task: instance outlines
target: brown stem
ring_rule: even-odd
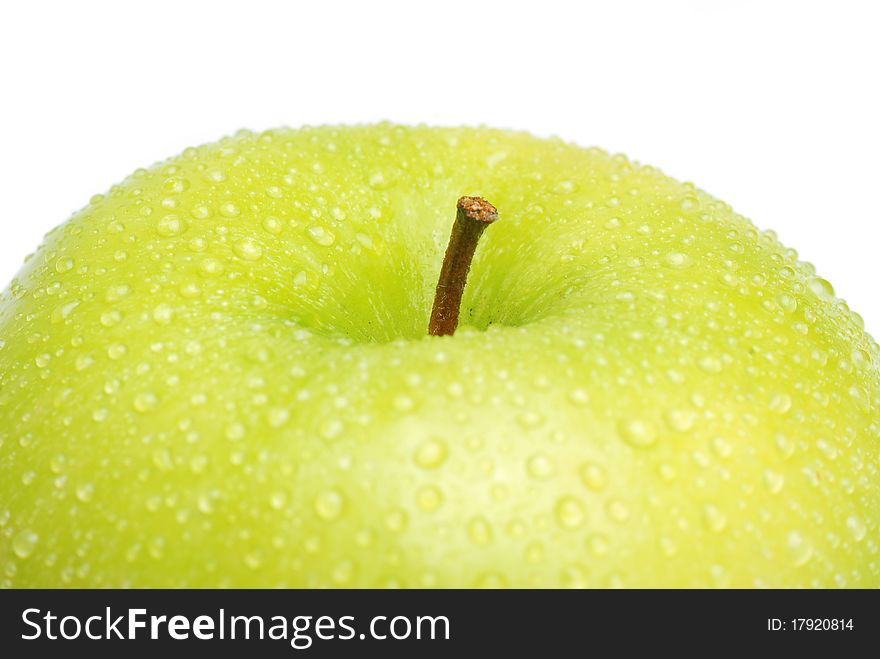
[[[438,281],[428,332],[432,336],[452,335],[457,328],[461,301],[472,259],[481,234],[487,226],[498,219],[498,213],[494,206],[481,197],[462,196],[457,203],[457,212]]]

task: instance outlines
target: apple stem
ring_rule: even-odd
[[[462,196],[457,203],[457,212],[438,281],[432,312],[428,328],[428,334],[434,336],[453,335],[458,325],[462,297],[471,263],[480,237],[487,226],[498,219],[497,209],[482,197]]]

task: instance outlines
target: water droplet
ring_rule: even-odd
[[[225,202],[219,206],[219,211],[222,216],[229,218],[237,217],[241,212],[240,208],[233,202]]]
[[[792,313],[797,310],[798,304],[796,299],[786,294],[781,294],[777,296],[777,302],[782,310],[787,313]]]
[[[705,356],[698,360],[698,366],[707,373],[719,373],[722,369],[722,363],[718,358],[711,356]]]
[[[190,213],[193,218],[198,219],[205,219],[210,217],[211,213],[210,208],[203,204],[197,204],[191,209]]]
[[[315,510],[319,517],[330,522],[340,517],[343,511],[344,501],[342,494],[338,491],[334,489],[322,491],[315,500]]]
[[[372,546],[375,540],[375,532],[371,529],[367,527],[358,531],[355,536],[355,542],[358,546],[366,548]]]
[[[544,559],[545,553],[543,544],[539,541],[533,541],[528,544],[525,549],[525,558],[527,562],[534,564],[540,563]]]
[[[76,488],[76,495],[78,499],[82,502],[87,503],[91,501],[93,497],[95,488],[92,483],[84,483]]]
[[[857,407],[863,411],[868,412],[871,406],[871,399],[867,391],[862,387],[854,385],[848,389],[848,393]]]
[[[777,494],[783,489],[785,481],[783,474],[768,468],[764,471],[763,480],[765,487],[770,494]]]
[[[66,462],[66,457],[62,454],[57,454],[50,459],[49,465],[52,472],[58,474],[62,472],[65,468]]]
[[[274,428],[279,428],[285,424],[286,424],[290,417],[290,414],[288,410],[283,408],[272,408],[267,415],[267,419],[270,426]]]
[[[690,256],[684,253],[674,252],[666,255],[665,261],[666,265],[672,268],[681,269],[687,268],[692,264],[692,260]]]
[[[78,356],[75,362],[75,367],[77,371],[81,371],[85,370],[94,364],[94,359],[91,355],[87,354],[82,355]]]
[[[496,167],[509,156],[508,152],[504,151],[498,151],[493,153],[486,157],[486,164],[490,169]]]
[[[560,526],[567,529],[571,529],[579,527],[584,522],[585,516],[584,508],[578,499],[571,496],[563,496],[557,502],[555,508],[555,517]]]
[[[851,354],[851,359],[855,368],[864,369],[871,365],[871,358],[867,352],[858,348],[854,348]]]
[[[732,580],[730,575],[724,567],[716,564],[711,566],[709,569],[710,578],[714,588],[723,589],[729,589]]]
[[[155,394],[151,392],[143,392],[135,396],[134,405],[135,410],[141,413],[145,413],[154,409],[157,405],[157,398]]]
[[[785,435],[778,433],[775,437],[774,442],[778,451],[783,458],[784,459],[788,459],[794,454],[795,448],[794,442],[788,439]]]
[[[263,256],[263,250],[262,246],[252,239],[244,239],[234,244],[234,253],[240,258],[247,261],[257,261]]]
[[[542,480],[551,477],[555,472],[555,466],[553,460],[544,454],[539,453],[530,457],[527,462],[527,471],[529,475],[536,479]]]
[[[417,448],[414,455],[414,459],[417,465],[426,469],[435,469],[442,465],[448,457],[448,448],[445,441],[439,438],[431,438],[422,442]]]
[[[677,548],[675,544],[669,537],[664,537],[660,539],[660,547],[662,554],[668,558],[673,557],[677,552]]]
[[[580,565],[568,565],[560,572],[560,587],[564,589],[584,589],[589,587],[589,583],[587,569]]]
[[[182,234],[186,229],[186,223],[181,217],[175,214],[171,214],[163,217],[157,222],[156,230],[159,235],[165,237],[170,237]]]
[[[155,322],[160,325],[168,325],[173,319],[174,312],[170,305],[162,303],[158,305],[153,309],[152,316]]]
[[[201,294],[201,289],[199,285],[195,282],[190,281],[183,284],[180,288],[180,294],[185,298],[190,299],[194,299],[198,298]]]
[[[792,398],[786,393],[776,393],[771,398],[769,405],[770,410],[779,414],[784,414],[788,412],[792,405]]]
[[[274,510],[282,510],[286,506],[287,502],[287,494],[281,491],[277,491],[272,494],[269,499],[270,507]]]
[[[345,586],[351,583],[354,578],[355,572],[355,566],[353,562],[349,561],[342,561],[335,566],[331,574],[331,578],[334,584],[339,587]]]
[[[358,232],[355,237],[359,244],[367,249],[371,250],[375,248],[375,245],[372,238],[369,235]]]
[[[580,467],[579,474],[583,484],[593,491],[601,491],[607,486],[607,476],[605,468],[597,463],[593,462],[587,462]]]
[[[51,355],[47,353],[42,353],[44,354],[37,355],[34,361],[37,367],[41,369],[46,368],[49,364],[51,360]]]
[[[680,203],[680,207],[683,212],[687,213],[692,212],[698,209],[700,205],[699,199],[693,196],[685,196]]]
[[[588,550],[594,557],[601,557],[607,555],[610,548],[610,543],[608,537],[601,533],[595,533],[587,537],[586,544]]]
[[[62,257],[57,260],[55,264],[56,271],[59,273],[64,273],[70,271],[74,266],[74,262],[72,258],[66,257]]]
[[[473,543],[480,546],[492,543],[493,535],[492,529],[486,518],[479,516],[472,519],[468,522],[467,529],[468,536]]]
[[[528,411],[518,415],[517,420],[521,427],[528,429],[533,429],[538,427],[544,422],[544,417],[539,413],[535,411]]]
[[[225,438],[231,441],[239,441],[245,437],[246,433],[246,428],[241,422],[233,422],[225,429]]]
[[[204,470],[207,465],[208,460],[207,456],[202,454],[198,454],[191,457],[189,463],[191,471],[195,474],[201,474]]]
[[[106,301],[111,303],[119,301],[128,295],[131,291],[130,286],[126,284],[119,284],[108,287],[105,297]]]
[[[713,504],[706,504],[703,508],[703,522],[706,528],[714,533],[720,533],[727,527],[727,519],[725,514],[718,507]]]
[[[174,460],[168,448],[164,447],[158,447],[153,452],[152,456],[153,464],[159,469],[163,471],[168,471],[174,468]]]
[[[164,556],[165,540],[162,536],[156,536],[149,541],[147,550],[150,557],[155,560],[159,560]]]
[[[611,520],[617,523],[624,523],[629,519],[630,513],[626,505],[621,500],[613,499],[606,504],[606,512]]]
[[[118,360],[125,356],[127,352],[127,347],[123,344],[119,343],[115,343],[108,346],[107,352],[108,356],[111,360]]]
[[[677,477],[677,473],[676,468],[666,462],[658,466],[658,472],[663,480],[667,482],[672,482]]]
[[[384,520],[386,528],[397,533],[402,532],[408,524],[408,516],[406,512],[402,510],[393,510],[386,515]]]
[[[206,515],[211,515],[214,511],[214,506],[210,496],[205,493],[201,493],[203,494],[198,495],[196,503],[197,509],[202,513]]]
[[[258,569],[262,565],[263,561],[263,555],[261,551],[257,550],[252,552],[246,553],[243,558],[244,563],[247,568],[254,570]]]
[[[788,535],[786,544],[791,558],[792,564],[797,567],[804,565],[810,560],[813,552],[813,548],[811,542],[803,537],[798,531],[791,531]]]
[[[810,289],[819,297],[824,300],[832,300],[834,297],[834,290],[831,284],[826,280],[819,277],[814,277],[809,280],[808,285]]]
[[[694,411],[685,409],[671,409],[665,415],[665,419],[669,428],[675,431],[681,432],[685,432],[691,429],[694,425],[697,416]]]
[[[558,182],[552,187],[552,191],[557,194],[571,194],[577,190],[577,186],[575,182],[570,180],[563,180]]]
[[[392,179],[384,174],[382,171],[373,171],[368,178],[368,184],[371,188],[379,190],[387,189],[391,185]]]
[[[264,230],[271,234],[276,235],[280,234],[283,228],[282,222],[277,218],[273,216],[268,216],[263,219],[261,224]]]
[[[858,517],[854,516],[849,516],[846,521],[846,525],[856,542],[860,542],[867,536],[867,527],[864,521]]]
[[[322,438],[329,441],[338,438],[342,433],[344,429],[344,425],[342,421],[334,418],[323,420],[318,429],[319,433]]]
[[[223,263],[217,259],[212,257],[207,257],[200,262],[199,267],[199,272],[202,277],[216,277],[223,273],[224,269]]]
[[[65,321],[75,309],[79,306],[80,302],[79,300],[71,300],[55,308],[51,316],[51,321],[54,323],[59,323]]]
[[[13,538],[12,543],[12,548],[15,555],[21,559],[25,559],[31,556],[39,539],[36,533],[28,529],[24,529],[16,534]]]
[[[617,428],[619,435],[624,442],[635,448],[646,448],[655,444],[657,440],[657,435],[652,425],[644,421],[636,419],[619,421]]]
[[[118,324],[122,320],[122,315],[119,311],[114,309],[105,311],[101,314],[100,319],[101,324],[106,327],[112,327]]]
[[[478,576],[474,583],[474,588],[479,589],[503,589],[509,587],[509,581],[504,575],[497,572],[485,572]]]
[[[434,512],[439,508],[443,501],[443,495],[440,489],[432,485],[428,485],[419,489],[416,496],[417,505],[425,512]]]
[[[409,396],[402,394],[400,394],[395,396],[392,403],[394,408],[399,412],[407,412],[412,410],[415,406],[414,400]]]
[[[206,239],[202,237],[194,237],[188,242],[188,246],[191,251],[198,253],[205,251],[207,248],[208,244]],[[224,232],[225,234],[225,228],[223,228]],[[218,231],[221,229],[218,227]]]
[[[326,247],[332,245],[335,241],[335,235],[330,231],[319,225],[312,225],[307,231],[310,238],[317,244]]]
[[[569,400],[576,405],[586,405],[589,401],[589,395],[586,389],[580,388],[574,388],[569,394]]]

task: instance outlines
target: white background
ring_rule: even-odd
[[[243,127],[391,120],[410,123],[484,124],[521,129],[622,152],[708,190],[799,251],[866,320],[870,332],[880,334],[880,257],[880,3],[848,1],[610,2],[363,1],[359,2],[199,1],[77,2],[4,2],[0,14],[0,288],[6,284],[45,232],[131,171]]]

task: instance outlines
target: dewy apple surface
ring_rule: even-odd
[[[859,320],[810,266],[723,203],[654,169],[594,149],[497,130],[410,128],[384,124],[236,134],[135,173],[51,233],[0,299],[0,553],[3,586],[878,586],[880,353]],[[427,324],[458,197],[477,194],[496,205],[501,218],[476,249],[454,336],[427,337]]]

